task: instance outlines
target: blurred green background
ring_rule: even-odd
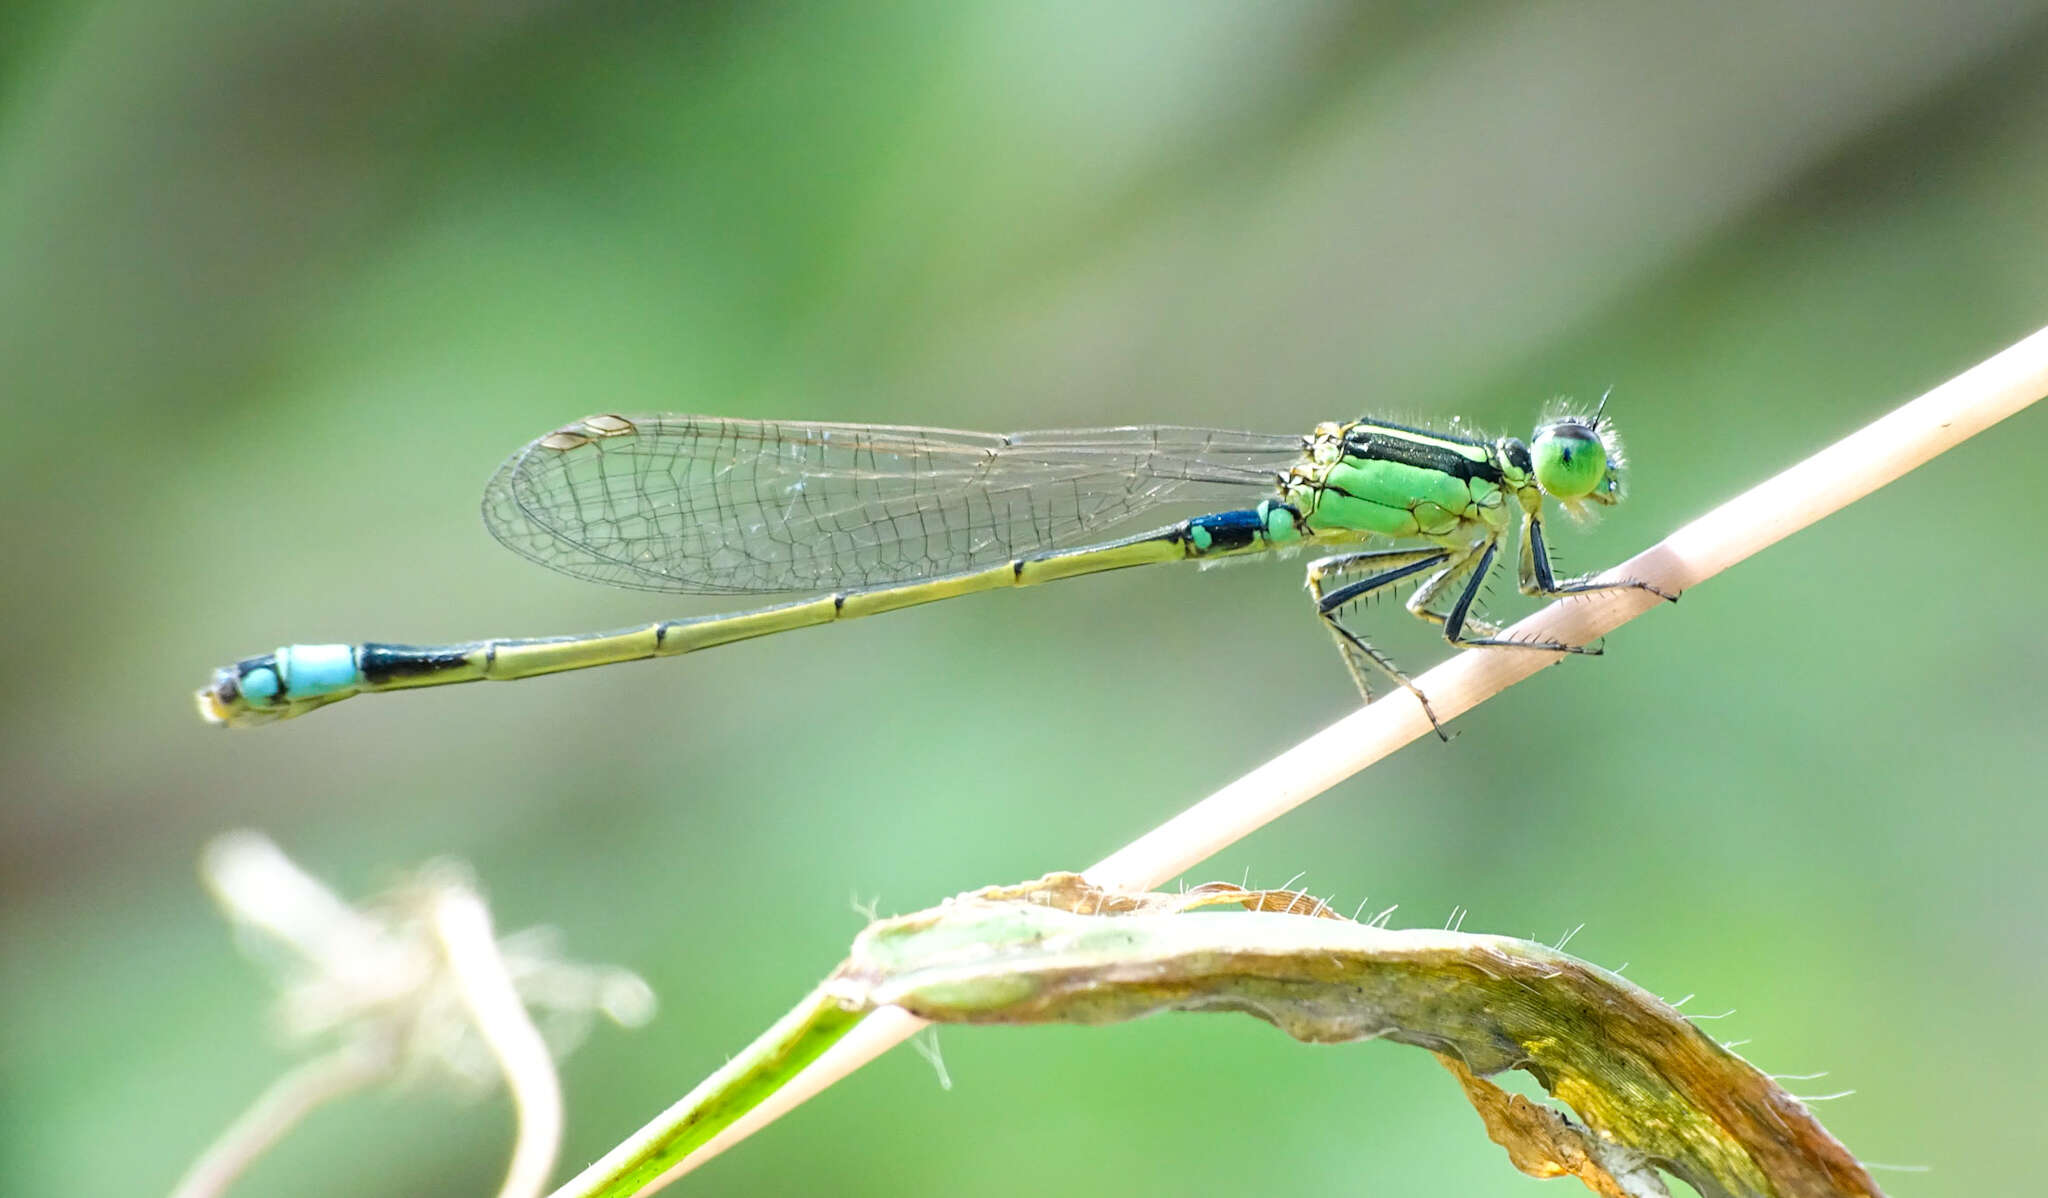
[[[665,1005],[640,1033],[601,1029],[569,1066],[567,1168],[597,1155],[736,1051],[832,966],[859,925],[851,895],[910,911],[961,889],[1084,865],[1354,705],[1292,566],[1135,571],[742,645],[685,661],[361,701],[245,735],[201,727],[188,696],[215,665],[289,641],[454,639],[594,629],[718,606],[590,587],[526,565],[484,535],[475,505],[493,465],[528,438],[588,412],[665,410],[1009,428],[1152,420],[1288,431],[1365,412],[1526,432],[1546,397],[1606,390],[1636,462],[1628,506],[1554,538],[1568,568],[1601,567],[2048,321],[2048,8],[2038,3],[1422,4],[570,4],[539,0],[41,3],[0,14],[0,474],[8,487],[1,947],[7,1189],[99,1195],[158,1193],[287,1061],[264,1037],[265,989],[195,882],[197,850],[219,830],[254,825],[353,895],[436,853],[473,861],[505,927],[558,924],[574,954],[642,971]],[[1230,850],[1190,876],[1304,885],[1426,927],[1467,906],[1465,928],[1557,939],[1702,1012],[1768,1071],[1832,1073],[1795,1092],[1858,1091],[1818,1110],[1863,1158],[1933,1168],[1880,1179],[1900,1196],[2006,1192],[2038,1159],[2044,807],[2039,467],[2048,412],[2031,411],[1622,631],[1603,660],[1567,662]],[[1306,1048],[1251,1020],[1185,1017],[1105,1030],[946,1031],[952,1091],[899,1051],[696,1176],[694,1193],[1532,1193],[1425,1055],[1389,1045]],[[249,1176],[246,1194],[487,1194],[510,1141],[507,1108],[409,1091],[322,1111]],[[1381,643],[1418,670],[1441,648],[1391,606],[1370,621]]]

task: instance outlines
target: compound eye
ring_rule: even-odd
[[[1595,431],[1578,422],[1562,422],[1540,428],[1530,448],[1532,463],[1537,482],[1545,492],[1561,500],[1583,499],[1599,488],[1606,476],[1608,464],[1605,447]]]

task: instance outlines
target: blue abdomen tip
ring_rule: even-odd
[[[275,669],[268,666],[258,666],[247,670],[237,679],[232,680],[241,695],[258,706],[266,704],[276,697],[281,688],[281,682]],[[220,689],[222,684],[216,683],[216,690]],[[225,675],[230,671],[221,671]]]
[[[354,646],[343,644],[295,645],[280,648],[276,657],[287,691],[294,697],[309,697],[357,687],[361,681]]]

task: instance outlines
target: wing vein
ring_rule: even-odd
[[[532,442],[502,465],[485,492],[484,518],[494,536],[521,556],[572,576],[636,589],[723,594],[860,589],[986,567],[1021,556],[1086,544],[1147,513],[1249,505],[1272,492],[1278,477],[1301,453],[1301,438],[1164,425],[998,434],[906,427],[744,421],[697,416],[594,417]]]

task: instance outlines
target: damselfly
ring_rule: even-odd
[[[1319,425],[1308,437],[1160,426],[991,434],[927,428],[737,420],[698,416],[593,416],[540,437],[505,462],[487,487],[482,514],[496,539],[532,561],[578,577],[635,589],[737,595],[813,591],[816,596],[743,612],[670,620],[604,633],[419,647],[379,643],[290,646],[222,668],[197,698],[207,720],[239,727],[295,716],[358,693],[538,675],[687,652],[776,632],[889,611],[945,598],[1164,561],[1211,561],[1301,547],[1331,550],[1307,566],[1307,589],[1360,691],[1370,698],[1369,669],[1427,700],[1404,673],[1344,621],[1347,610],[1370,594],[1416,580],[1408,611],[1439,626],[1450,645],[1586,653],[1598,650],[1550,641],[1511,640],[1471,610],[1509,527],[1520,524],[1519,589],[1538,598],[1626,587],[1664,594],[1638,579],[1554,578],[1542,523],[1546,496],[1574,515],[1622,498],[1623,452],[1609,420],[1557,408],[1526,441],[1432,431],[1368,419]],[[1113,527],[1169,505],[1208,511],[1150,531],[1102,540]]]

